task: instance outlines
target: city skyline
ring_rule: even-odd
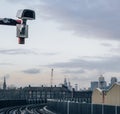
[[[102,89],[106,89],[106,90],[111,88],[115,83],[119,84],[120,82],[116,77],[110,77],[110,78],[109,82],[106,81],[104,76],[102,75],[100,75],[97,80],[94,80],[90,81],[88,85],[90,86],[88,86],[83,88],[81,85],[77,84],[77,83],[73,85],[72,81],[71,81],[67,78],[65,77],[63,81],[62,82],[57,84],[58,85],[51,84],[53,85],[49,84],[50,85],[46,84],[42,84],[44,85],[38,84],[40,85],[35,85],[35,86],[30,84],[25,86],[16,86],[15,83],[14,83],[10,85],[7,84],[8,80],[6,80],[7,76],[3,78],[2,82],[0,82],[0,89],[6,90],[7,89],[17,89],[27,87],[52,87],[50,86],[55,87],[61,87],[63,86],[68,88],[68,90],[72,91],[74,89],[76,91],[85,91],[89,90],[93,91],[97,88]],[[52,81],[54,81],[53,79]]]
[[[29,37],[26,41],[25,45],[21,45],[17,44],[16,31],[16,27],[2,26],[0,25],[0,74],[0,79],[7,75],[9,85],[16,83],[15,86],[37,85],[50,84],[51,72],[52,67],[54,70],[53,84],[56,85],[63,82],[65,76],[74,84],[78,84],[84,88],[89,86],[89,82],[93,80],[98,80],[99,75],[103,74],[107,82],[114,76],[120,80],[120,52],[119,54],[120,46],[119,40],[120,34],[119,35],[120,28],[119,26],[120,20],[119,12],[120,10],[119,6],[120,2],[117,0],[114,1],[110,0],[93,1],[83,0],[77,1],[79,0],[56,0],[52,1],[48,0],[43,0],[27,1],[23,0],[19,1],[13,0],[0,0],[0,19],[5,17],[17,19],[16,14],[17,10],[22,9],[31,9],[35,10],[36,14],[36,20],[32,21],[28,21],[29,25]]]

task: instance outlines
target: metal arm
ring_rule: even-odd
[[[17,20],[9,18],[0,18],[0,25],[5,25],[16,26],[17,24],[21,24],[22,21],[21,20]]]

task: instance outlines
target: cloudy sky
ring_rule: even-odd
[[[58,84],[63,82],[64,77],[68,78],[72,85],[77,84],[81,87],[79,88],[88,87],[91,81],[98,80],[99,75],[103,74],[107,82],[109,82],[111,77],[116,76],[120,82],[120,25],[120,0],[57,0],[19,0],[0,0],[0,14],[1,18],[6,17],[17,19],[16,15],[17,9],[30,9],[35,10],[36,14],[36,20],[32,21],[28,21],[29,27],[29,37],[26,41],[26,45],[21,45],[17,43],[16,32],[16,27],[4,26],[0,26],[0,77],[2,83],[3,76],[6,76],[8,85],[13,84],[17,86],[26,86],[30,84],[34,86],[45,85],[50,85],[50,77],[52,67],[54,71],[53,83],[58,85]]]

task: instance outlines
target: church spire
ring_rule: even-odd
[[[6,90],[7,85],[6,84],[6,78],[4,77],[3,89],[4,90]]]

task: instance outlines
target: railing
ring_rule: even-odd
[[[52,111],[57,113],[58,114],[120,114],[120,106],[103,105],[96,104],[84,103],[75,102],[65,101],[49,100],[48,103],[48,109]]]

